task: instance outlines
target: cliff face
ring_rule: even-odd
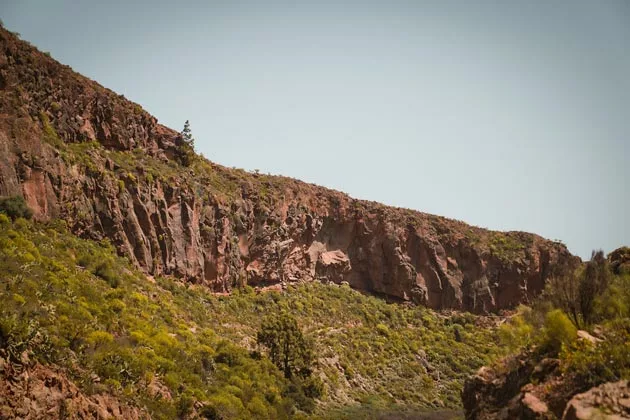
[[[287,178],[257,174],[222,167],[197,156],[186,166],[179,164],[183,141],[177,132],[161,125],[142,108],[53,60],[5,30],[0,28],[0,195],[23,195],[38,219],[63,218],[76,234],[98,240],[106,238],[143,270],[152,275],[169,274],[225,292],[239,285],[267,285],[282,282],[318,280],[339,282],[347,281],[351,286],[397,299],[411,300],[436,308],[455,308],[481,312],[507,308],[528,300],[543,288],[546,278],[575,260],[563,245],[532,234],[517,232],[497,233],[436,216],[353,199],[342,193]]]

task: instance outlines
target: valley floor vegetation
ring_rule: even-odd
[[[345,286],[316,283],[295,284],[282,291],[259,292],[247,286],[226,297],[211,294],[201,285],[186,285],[171,278],[150,279],[138,272],[106,242],[85,241],[69,233],[63,222],[36,223],[23,218],[19,211],[11,217],[0,213],[0,357],[17,366],[28,360],[59,367],[87,394],[109,393],[132,405],[145,408],[153,418],[187,418],[193,416],[215,419],[351,418],[359,412],[433,410],[461,407],[460,393],[464,379],[480,367],[495,360],[501,352],[493,323],[466,313],[444,315],[420,307],[388,303],[376,297],[366,296]]]

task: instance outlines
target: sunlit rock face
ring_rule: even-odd
[[[0,195],[23,195],[39,220],[62,218],[74,233],[97,240],[108,239],[136,265],[151,275],[172,275],[223,292],[246,284],[260,286],[299,281],[347,282],[353,287],[397,300],[415,302],[437,309],[452,308],[481,312],[494,311],[526,302],[542,290],[547,278],[575,261],[564,245],[522,232],[497,233],[433,215],[353,199],[342,193],[287,178],[250,173],[213,164],[200,158],[185,167],[178,158],[184,141],[177,132],[161,125],[142,108],[53,60],[5,30],[0,28]],[[421,184],[408,194],[423,194]]]

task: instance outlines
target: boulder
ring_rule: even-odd
[[[611,420],[615,420],[630,419],[630,381],[625,380],[612,383],[607,383],[591,389],[587,392],[575,395],[567,405],[562,418],[564,420],[590,420],[594,419]]]

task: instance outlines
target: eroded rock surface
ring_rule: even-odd
[[[71,381],[62,373],[51,368],[37,364],[17,367],[1,359],[0,364],[0,419],[20,419],[29,420],[52,419],[118,419],[131,420],[150,419],[149,415],[137,408],[128,406],[109,394],[98,394],[87,396]]]

